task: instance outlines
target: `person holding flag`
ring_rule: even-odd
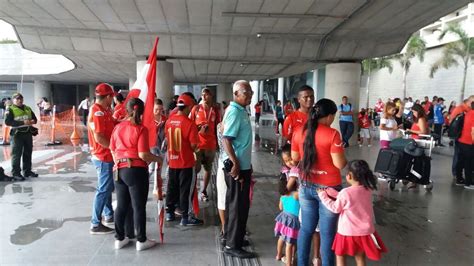
[[[166,138],[168,147],[168,154],[169,174],[166,198],[167,213],[166,214],[166,221],[175,221],[175,209],[177,202],[182,212],[181,226],[196,225],[202,225],[203,221],[189,215],[190,195],[193,178],[193,172],[195,164],[195,152],[199,143],[198,130],[196,124],[188,117],[194,105],[194,101],[188,94],[183,94],[178,98],[177,107],[179,112],[169,117],[165,125]]]

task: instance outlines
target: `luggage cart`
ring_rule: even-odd
[[[423,149],[423,154],[420,156],[413,156],[408,154],[402,150],[391,149],[380,150],[375,169],[387,182],[389,187],[392,192],[400,181],[405,185],[411,182],[423,185],[426,191],[430,192],[433,188],[433,182],[430,178],[431,162],[431,157],[432,151],[435,146],[435,141],[433,135],[422,134],[418,134],[419,139],[414,139],[417,147]],[[410,139],[410,135],[404,130],[399,129],[403,134],[403,139]]]

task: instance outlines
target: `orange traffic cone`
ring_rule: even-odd
[[[6,125],[3,125],[4,128],[3,133],[2,140],[0,141],[0,145],[10,145],[9,138],[10,140],[10,135],[11,127]]]
[[[77,145],[77,141],[81,138],[80,137],[77,131],[76,124],[76,110],[74,105],[72,110],[73,114],[73,131],[71,135],[70,139],[73,144],[73,145]]]
[[[54,105],[53,108],[51,123],[51,138],[50,142],[46,143],[46,147],[47,146],[61,145],[62,143],[62,142],[55,140],[55,136],[56,120],[56,105]]]

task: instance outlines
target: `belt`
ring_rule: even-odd
[[[132,162],[135,161],[140,160],[142,159],[130,158],[120,158],[122,159],[118,159],[118,163],[122,163],[126,162],[128,164],[128,168],[131,168],[132,166]]]

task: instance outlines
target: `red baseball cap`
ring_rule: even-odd
[[[178,99],[177,104],[177,106],[192,106],[194,105],[194,101],[189,95],[185,94],[181,94]]]
[[[100,83],[100,84],[96,86],[95,90],[95,94],[99,96],[115,95],[115,93],[111,85],[110,85],[106,83]]]

